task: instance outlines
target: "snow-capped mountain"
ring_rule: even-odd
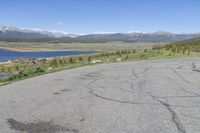
[[[26,34],[33,33],[37,33],[42,35],[46,35],[48,37],[60,38],[61,37],[74,37],[78,36],[74,34],[69,34],[64,32],[58,31],[47,31],[39,29],[22,29],[14,27],[2,26],[0,26],[0,32],[5,33],[13,32],[28,33]]]
[[[101,43],[114,42],[118,41],[119,42],[130,42],[128,43],[138,42],[169,43],[179,41],[200,37],[200,33],[181,33],[183,34],[172,33],[164,31],[160,31],[152,33],[140,32],[136,32],[134,31],[125,33],[107,32],[100,32],[92,34],[82,35],[71,34],[63,32],[57,31],[47,31],[39,29],[22,29],[14,27],[2,26],[0,26],[0,41],[28,41],[35,42],[33,41],[45,42],[67,42],[74,43],[72,42],[85,43],[89,43],[96,42]]]
[[[4,32],[13,31],[19,31],[21,30],[15,27],[10,27],[4,26],[0,26],[0,31],[6,33]]]

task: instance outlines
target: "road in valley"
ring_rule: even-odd
[[[182,59],[184,60],[162,61],[152,61],[106,64],[73,69],[45,75],[17,82],[4,86],[0,86],[0,133],[200,133],[200,73],[198,70],[198,65],[200,68],[200,59]]]

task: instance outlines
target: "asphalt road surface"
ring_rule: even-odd
[[[200,67],[200,60],[196,59],[184,59],[186,60],[163,61],[156,61],[136,62],[124,63],[106,64],[80,68],[50,74],[21,81],[5,86],[0,87],[0,133],[200,133],[200,73],[198,66]]]

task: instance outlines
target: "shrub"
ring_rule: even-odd
[[[5,68],[1,68],[1,72],[5,72]]]
[[[147,59],[147,55],[145,54],[143,54],[138,57],[141,59]]]
[[[58,64],[56,59],[52,59],[50,62],[50,66],[57,66]]]
[[[147,53],[148,51],[148,49],[146,49],[145,48],[144,53]]]
[[[63,59],[59,59],[58,62],[60,65],[64,64],[64,60]]]
[[[182,54],[186,54],[186,48],[184,48],[182,52]]]
[[[63,61],[64,64],[68,64],[68,62],[67,58],[64,58]]]
[[[188,56],[190,54],[190,50],[188,50],[187,52]]]
[[[90,61],[91,63],[92,58],[90,55],[88,58],[89,63]]]
[[[15,71],[14,74],[14,79],[20,78],[24,76],[22,71]]]
[[[80,61],[84,61],[83,57],[80,56],[78,59]]]
[[[15,66],[15,71],[19,71],[19,66]]]
[[[174,53],[175,53],[177,49],[175,49],[177,48],[173,45],[171,49],[171,52]]]
[[[31,71],[34,73],[41,73],[46,71],[40,67],[35,67],[34,69],[33,67]]]
[[[136,52],[136,50],[132,50],[132,53],[135,54]]]
[[[74,63],[74,59],[72,58],[70,58],[69,61],[70,64],[73,64]]]
[[[126,61],[129,57],[130,56],[126,55],[125,59]]]

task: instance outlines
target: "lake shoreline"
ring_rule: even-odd
[[[5,50],[16,52],[50,52],[57,51],[55,52],[60,51],[77,51],[77,50],[69,49],[55,49],[41,48],[19,48],[5,47],[0,47],[0,49]],[[79,51],[86,51],[84,50],[78,50]]]

